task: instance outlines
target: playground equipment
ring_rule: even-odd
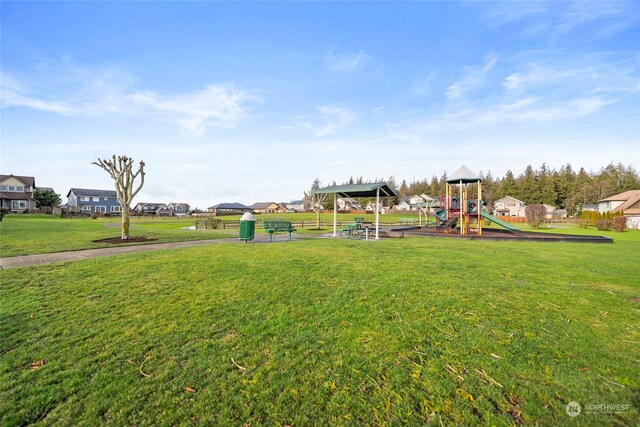
[[[435,214],[437,219],[440,223],[436,228],[445,233],[453,233],[459,230],[459,234],[464,235],[474,234],[480,236],[482,235],[482,225],[481,216],[489,219],[503,226],[506,224],[485,213],[482,208],[483,204],[482,197],[482,178],[470,170],[464,165],[446,180],[446,190],[445,195],[440,195],[440,209]],[[469,197],[473,195],[477,196],[474,199]],[[510,225],[505,228],[514,229]]]

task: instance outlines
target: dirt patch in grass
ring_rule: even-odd
[[[157,240],[156,238],[140,237],[131,237],[128,239],[124,239],[124,240],[119,237],[114,237],[112,238],[108,238],[104,239],[94,240],[91,242],[98,243],[108,243],[112,244],[133,243],[139,243],[155,241]]]

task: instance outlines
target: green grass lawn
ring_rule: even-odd
[[[102,219],[62,219],[56,216],[46,215],[7,215],[0,223],[0,256],[4,257],[13,256],[107,247],[113,247],[113,244],[96,243],[92,240],[120,237],[120,218]],[[148,243],[157,243],[192,240],[212,239],[236,236],[238,231],[230,230],[186,230],[182,227],[195,226],[195,220],[187,219],[168,218],[156,219],[131,217],[130,237],[143,236],[157,240]]]
[[[640,234],[632,232],[614,235],[614,245],[528,242],[501,242],[420,238],[359,241],[320,239],[265,244],[229,244],[135,254],[0,272],[0,423],[4,425],[45,424],[179,425],[183,424],[226,425],[512,425],[522,423],[544,425],[629,425],[637,423],[640,403],[639,353],[640,339]],[[630,410],[611,415],[582,413],[573,421],[564,410],[571,400],[585,405],[612,404],[630,405]]]

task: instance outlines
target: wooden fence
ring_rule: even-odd
[[[208,220],[198,220],[196,222],[196,229],[232,229],[239,228],[240,220],[220,220],[212,222]],[[379,226],[412,225],[418,225],[419,223],[418,219],[410,218],[401,218],[397,221],[387,221],[379,220]],[[314,220],[308,220],[306,221],[292,221],[292,225],[297,228],[316,228],[318,222]],[[333,220],[320,220],[320,228],[333,228]],[[349,224],[353,224],[354,220],[337,220],[336,224],[339,227]],[[256,228],[262,228],[262,221],[256,219]],[[409,219],[412,221],[405,221]],[[375,222],[372,223],[374,226]]]

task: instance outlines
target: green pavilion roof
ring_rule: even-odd
[[[337,194],[342,197],[376,197],[377,190],[379,189],[379,193],[380,197],[396,197],[397,193],[386,183],[383,182],[379,183],[346,185],[324,187],[313,192],[317,194]]]

